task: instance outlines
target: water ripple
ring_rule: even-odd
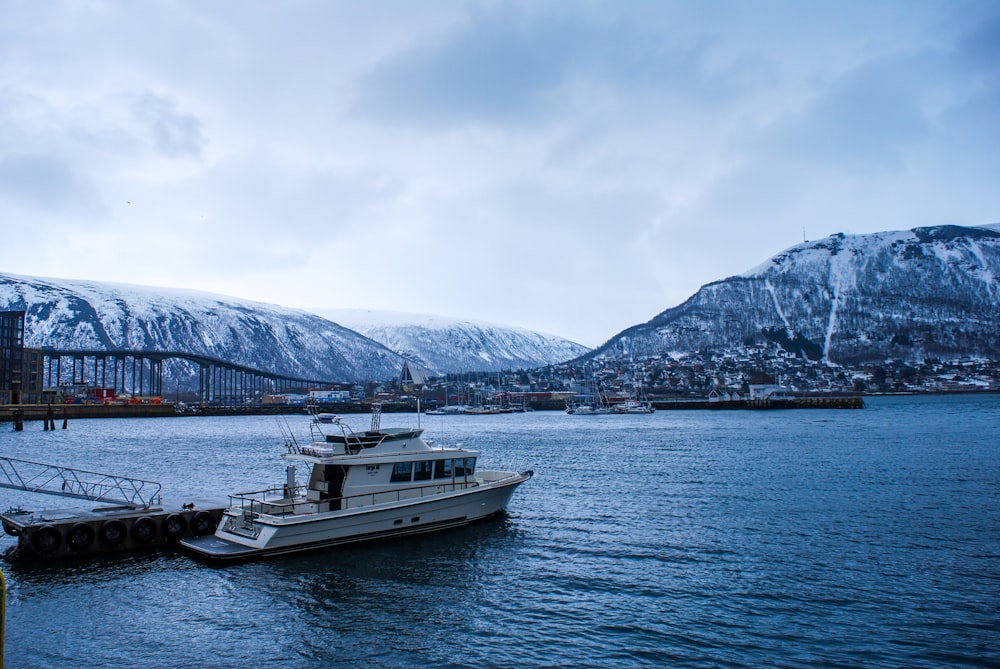
[[[509,515],[452,532],[213,569],[172,551],[66,564],[5,566],[9,588],[6,661],[10,667],[121,666],[218,667],[717,667],[998,667],[1000,657],[995,637],[1000,625],[1000,447],[983,436],[1000,433],[1000,405],[994,397],[872,398],[864,411],[686,412],[579,420],[552,411],[520,416],[461,417],[443,422],[444,440],[480,447],[484,466],[527,462],[537,476],[515,493]],[[281,437],[272,419],[211,419],[76,421],[66,433],[0,433],[3,454],[160,480],[180,497],[266,485],[280,479]],[[5,492],[5,505],[35,503],[21,494]]]

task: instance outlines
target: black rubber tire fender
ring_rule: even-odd
[[[123,542],[127,535],[127,529],[123,521],[116,519],[111,519],[104,522],[99,533],[100,538],[103,543],[109,546],[116,546]]]
[[[203,511],[197,511],[192,517],[190,525],[193,534],[197,536],[201,536],[210,534],[214,532],[216,528],[216,522],[214,518],[210,513]]]
[[[94,542],[96,535],[94,528],[89,524],[82,522],[78,522],[73,525],[67,533],[66,538],[67,545],[74,550],[86,550]]]
[[[161,526],[163,534],[168,540],[173,541],[179,540],[186,533],[188,526],[187,520],[180,513],[172,513],[165,518]]]
[[[62,545],[62,536],[58,528],[52,525],[44,525],[36,530],[31,537],[31,545],[39,554],[46,555],[54,552]]]
[[[156,537],[157,533],[157,529],[155,521],[147,516],[136,519],[131,528],[131,536],[137,542],[143,544],[151,543]]]

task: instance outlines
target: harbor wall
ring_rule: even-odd
[[[19,411],[21,421],[44,421],[51,417],[58,429],[65,421],[82,418],[115,418],[168,417],[184,415],[206,415],[210,416],[237,415],[306,414],[304,407],[285,405],[230,406],[199,407],[195,413],[179,414],[172,403],[155,404],[78,404],[48,405],[0,405],[0,424],[15,422]],[[802,397],[766,400],[653,400],[651,404],[655,410],[748,410],[773,409],[859,409],[865,407],[861,396],[837,396],[833,397]],[[319,406],[320,411],[339,414],[371,414],[372,406],[368,403],[339,403]],[[416,402],[387,402],[382,405],[382,413],[414,413],[418,410]],[[531,401],[527,404],[532,410],[547,411],[561,411],[565,409],[565,401]],[[421,404],[420,410],[432,408],[434,404]]]
[[[0,423],[15,422],[19,412],[22,421],[43,421],[47,418],[51,418],[57,423],[57,427],[65,420],[81,418],[165,417],[178,415],[172,404],[164,403],[160,404],[67,404],[49,405],[33,404],[11,405],[0,405]]]
[[[863,397],[858,396],[839,396],[835,397],[799,397],[779,399],[707,400],[700,400],[652,401],[653,407],[658,410],[756,410],[779,409],[860,409],[864,407]]]

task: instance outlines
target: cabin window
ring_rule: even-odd
[[[416,467],[415,471],[414,480],[429,480],[432,475],[433,461],[422,461],[416,463]]]
[[[454,465],[455,477],[461,477],[473,475],[475,468],[475,458],[465,458],[463,459],[456,459]]]
[[[445,460],[439,460],[435,462],[434,477],[436,479],[440,479],[444,478],[449,479],[452,477],[452,459],[447,459]]]
[[[412,470],[412,462],[401,462],[395,464],[393,470],[390,480],[390,482],[408,482],[411,480]]]

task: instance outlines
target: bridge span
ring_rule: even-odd
[[[311,387],[330,385],[337,381],[300,378],[266,371],[202,355],[176,351],[81,350],[42,348],[43,360],[44,388],[57,388],[64,384],[92,384],[97,387],[114,388],[117,393],[135,396],[163,396],[163,364],[165,360],[180,359],[197,368],[199,401],[203,404],[244,404],[248,398],[271,394],[305,390]]]

